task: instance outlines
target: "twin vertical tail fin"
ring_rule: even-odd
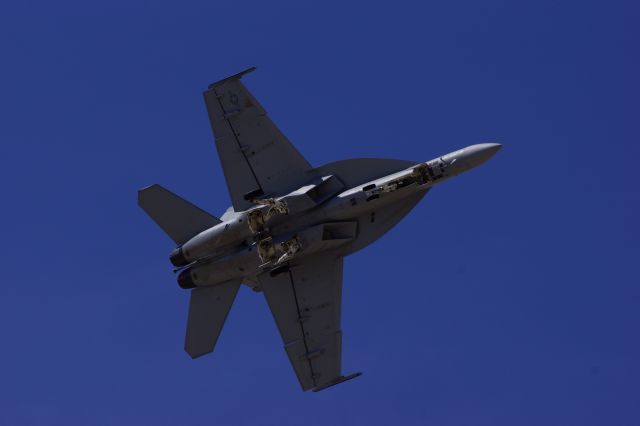
[[[195,288],[191,292],[185,343],[185,350],[193,359],[211,352],[214,348],[239,288],[241,281],[230,281],[219,285],[209,287]],[[160,227],[176,244],[181,245],[199,233],[222,222],[217,218],[159,185],[156,184],[143,189],[138,192],[138,204]]]

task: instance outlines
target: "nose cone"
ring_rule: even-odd
[[[500,150],[502,145],[497,143],[484,143],[480,144],[472,145],[444,156],[442,159],[445,163],[448,163],[448,174],[452,176],[458,175],[478,166],[490,159],[496,152]]]
[[[497,143],[485,143],[481,144],[478,144],[465,148],[465,156],[464,160],[467,164],[469,168],[474,168],[487,161],[501,149],[502,145]]]

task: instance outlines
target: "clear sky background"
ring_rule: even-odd
[[[120,1],[100,2],[5,2],[0,9],[0,179],[2,183],[0,321],[0,425],[391,425],[640,425],[639,166],[640,8],[635,1],[529,1],[319,2],[211,1],[196,2]],[[346,259],[343,298],[343,372],[364,371],[363,377],[316,394],[301,392],[263,296],[242,287],[214,353],[194,362],[182,351],[188,293],[178,288],[167,257],[174,245],[136,205],[136,190],[158,182],[217,215],[230,204],[201,94],[209,83],[254,65],[259,69],[243,80],[312,165],[354,157],[388,157],[424,161],[473,143],[499,141],[504,147],[490,162],[433,190],[404,221],[375,244]]]

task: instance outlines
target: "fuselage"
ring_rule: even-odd
[[[428,191],[431,187],[481,164],[490,158],[500,149],[501,145],[488,143],[469,146],[423,163],[346,188],[337,176],[324,176],[289,194],[276,198],[253,200],[257,207],[241,212],[236,212],[220,223],[198,234],[172,252],[170,258],[172,263],[181,270],[177,279],[181,287],[190,288],[216,285],[232,280],[242,279],[248,282],[255,282],[254,277],[263,272],[276,271],[313,253],[326,250],[333,250],[340,254],[340,247],[346,247],[342,255],[347,254],[361,236],[358,228],[359,218],[368,217],[374,222],[376,211],[393,209],[394,204],[400,206],[407,199]]]

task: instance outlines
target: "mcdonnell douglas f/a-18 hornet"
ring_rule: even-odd
[[[435,185],[484,163],[500,149],[501,145],[494,143],[472,145],[423,163],[389,159],[361,158],[334,162],[318,167],[311,166],[270,119],[263,108],[242,83],[241,77],[256,68],[252,68],[212,84],[203,93],[232,204],[219,219],[158,185],[153,185],[138,192],[138,204],[178,246],[170,254],[180,288],[191,290],[185,345],[186,351],[193,359],[212,352],[241,283],[264,294],[283,340],[286,353],[303,390],[318,391],[361,375],[357,373],[343,375],[341,371],[342,334],[341,329],[341,294],[344,257],[374,242],[400,221]]]

